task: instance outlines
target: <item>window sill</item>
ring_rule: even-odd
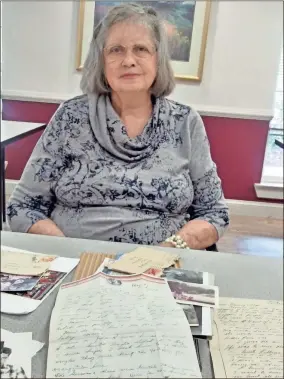
[[[283,200],[283,182],[281,183],[270,183],[264,182],[260,183],[254,184],[256,192],[258,198],[270,199],[274,199]]]
[[[265,164],[263,168],[261,183],[283,185],[283,165],[281,166],[270,166]]]

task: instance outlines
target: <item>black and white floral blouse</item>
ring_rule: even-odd
[[[48,218],[52,219],[67,237],[72,237],[143,244],[158,244],[176,232],[191,219],[200,219],[205,220],[214,225],[220,237],[229,223],[228,212],[222,192],[221,183],[210,155],[210,149],[203,123],[199,115],[191,108],[163,98],[155,98],[153,114],[141,135],[135,138],[129,138],[123,125],[113,108],[108,96],[83,95],[65,102],[59,107],[36,146],[20,180],[11,197],[8,207],[8,216],[11,229],[18,232],[27,232],[32,225],[38,221]]]

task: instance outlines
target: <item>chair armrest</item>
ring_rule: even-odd
[[[211,251],[218,252],[218,249],[216,244],[214,244],[205,249],[208,251]]]

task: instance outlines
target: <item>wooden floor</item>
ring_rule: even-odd
[[[263,218],[248,216],[237,216],[231,215],[229,228],[225,235],[221,238],[217,245],[219,251],[242,254],[256,255],[276,257],[283,257],[283,220],[267,218]]]

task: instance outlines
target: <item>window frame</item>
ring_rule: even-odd
[[[282,131],[282,135],[284,134],[283,127],[283,48],[282,48],[279,65],[275,92],[274,105],[274,113],[273,111],[274,116],[270,123],[269,127],[269,131],[268,138],[271,132]],[[261,183],[266,185],[270,183],[275,185],[276,184],[282,185],[283,189],[283,165],[278,167],[279,166],[272,166],[265,163],[266,159],[264,158],[262,174]],[[280,107],[278,106],[280,101]],[[280,149],[282,147],[276,147]],[[266,158],[266,152],[265,155]]]

